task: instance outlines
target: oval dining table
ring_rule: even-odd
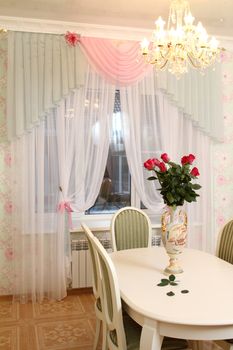
[[[150,248],[141,248],[119,251],[111,253],[111,257],[116,269],[124,308],[132,318],[142,326],[142,330],[140,342],[140,350],[159,350],[164,336],[193,340],[210,340],[233,339],[233,266],[213,255],[199,250],[187,249],[180,255],[179,259],[184,272],[175,276],[178,285],[158,286],[162,278],[169,278],[162,272],[169,262],[164,247],[152,247]],[[167,296],[168,292],[173,292],[174,296]],[[183,294],[183,290],[189,291]]]

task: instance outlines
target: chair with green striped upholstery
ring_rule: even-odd
[[[218,240],[216,255],[220,258],[232,264],[233,264],[233,220],[231,220],[225,225],[219,235]]]
[[[216,254],[218,257],[232,264],[233,264],[233,220],[231,220],[225,225],[219,235],[218,240]],[[229,340],[215,341],[216,344],[220,346],[225,350],[233,350],[233,339]]]
[[[137,208],[131,207],[124,207],[116,212],[112,219],[111,224],[111,231],[112,245],[113,251],[128,249],[146,247],[150,247],[151,245],[152,234],[151,223],[149,217],[141,210]]]

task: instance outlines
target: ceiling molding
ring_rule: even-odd
[[[152,30],[133,27],[129,27],[113,26],[83,23],[68,22],[48,20],[28,18],[18,17],[14,17],[0,16],[0,27],[9,30],[30,32],[34,32],[56,34],[64,34],[68,31],[79,33],[80,35],[84,36],[114,39],[125,40],[132,40],[141,41],[143,37],[150,37]],[[216,37],[220,42],[220,46],[225,48],[227,50],[233,52],[233,37],[219,36],[216,35]]]
[[[129,27],[112,26],[84,23],[66,22],[60,21],[46,20],[36,19],[17,17],[12,17],[0,16],[0,27],[10,30],[18,31],[35,32],[57,34],[64,34],[68,31],[75,32],[80,34],[84,36],[97,37],[111,38],[113,39],[138,40],[142,39],[143,36],[150,35],[151,30]]]

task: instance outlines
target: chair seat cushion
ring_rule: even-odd
[[[162,345],[162,349],[167,350],[173,350],[184,349],[188,348],[188,342],[186,340],[182,339],[171,338],[169,337],[164,337]]]
[[[123,321],[125,330],[127,346],[127,350],[139,350],[140,340],[141,333],[142,327],[131,318],[127,313],[123,313]]]

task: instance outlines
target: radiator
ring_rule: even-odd
[[[76,240],[72,240],[71,246],[72,252],[72,288],[77,288],[92,287],[92,270],[90,254],[88,249],[88,245],[87,240],[83,239]],[[99,239],[104,247],[108,252],[112,251],[111,248],[111,243],[110,239],[104,239]]]
[[[92,286],[92,269],[89,250],[88,249],[88,245],[87,240],[82,238],[77,240],[72,240],[71,244],[72,254],[72,288],[83,288]],[[106,238],[99,238],[101,243],[108,252],[112,251],[111,247],[111,243],[110,239]],[[156,235],[152,237],[152,245],[160,245],[161,237]]]

